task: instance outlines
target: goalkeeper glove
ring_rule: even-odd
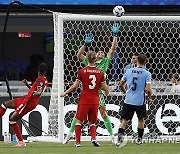
[[[118,23],[114,23],[112,27],[111,26],[111,30],[113,35],[114,36],[116,37],[120,35],[119,32],[120,28],[120,24]]]
[[[84,45],[86,46],[90,46],[90,45],[93,40],[93,34],[92,33],[88,33],[88,35],[87,33],[84,41],[85,42]]]

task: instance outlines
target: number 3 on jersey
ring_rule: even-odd
[[[90,74],[89,79],[91,79],[91,85],[89,85],[89,89],[94,89],[96,85],[96,76],[95,75],[91,75]]]

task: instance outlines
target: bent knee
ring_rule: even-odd
[[[4,101],[1,105],[2,108],[6,110],[7,109],[6,104]]]
[[[108,117],[107,111],[105,110],[100,110],[101,117],[104,119]]]

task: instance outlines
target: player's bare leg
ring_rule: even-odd
[[[110,133],[112,143],[114,143],[114,137],[112,129],[112,125],[107,113],[106,107],[100,107],[99,110],[102,118],[103,118],[105,126],[108,131],[109,135]]]
[[[142,139],[144,132],[144,118],[138,118],[138,137],[136,143],[136,144],[140,145],[138,144],[142,144]]]
[[[15,133],[19,141],[18,142],[15,146],[22,147],[26,146],[27,145],[23,142],[23,138],[18,124],[17,123],[18,120],[22,118],[21,117],[16,111],[14,112],[13,113],[10,118],[9,121],[10,124],[14,133]]]

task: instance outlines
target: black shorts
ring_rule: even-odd
[[[145,104],[141,106],[137,106],[124,103],[123,106],[121,113],[121,117],[122,119],[131,120],[133,117],[135,111],[137,115],[137,116],[139,119],[143,118],[147,116],[146,106]]]

